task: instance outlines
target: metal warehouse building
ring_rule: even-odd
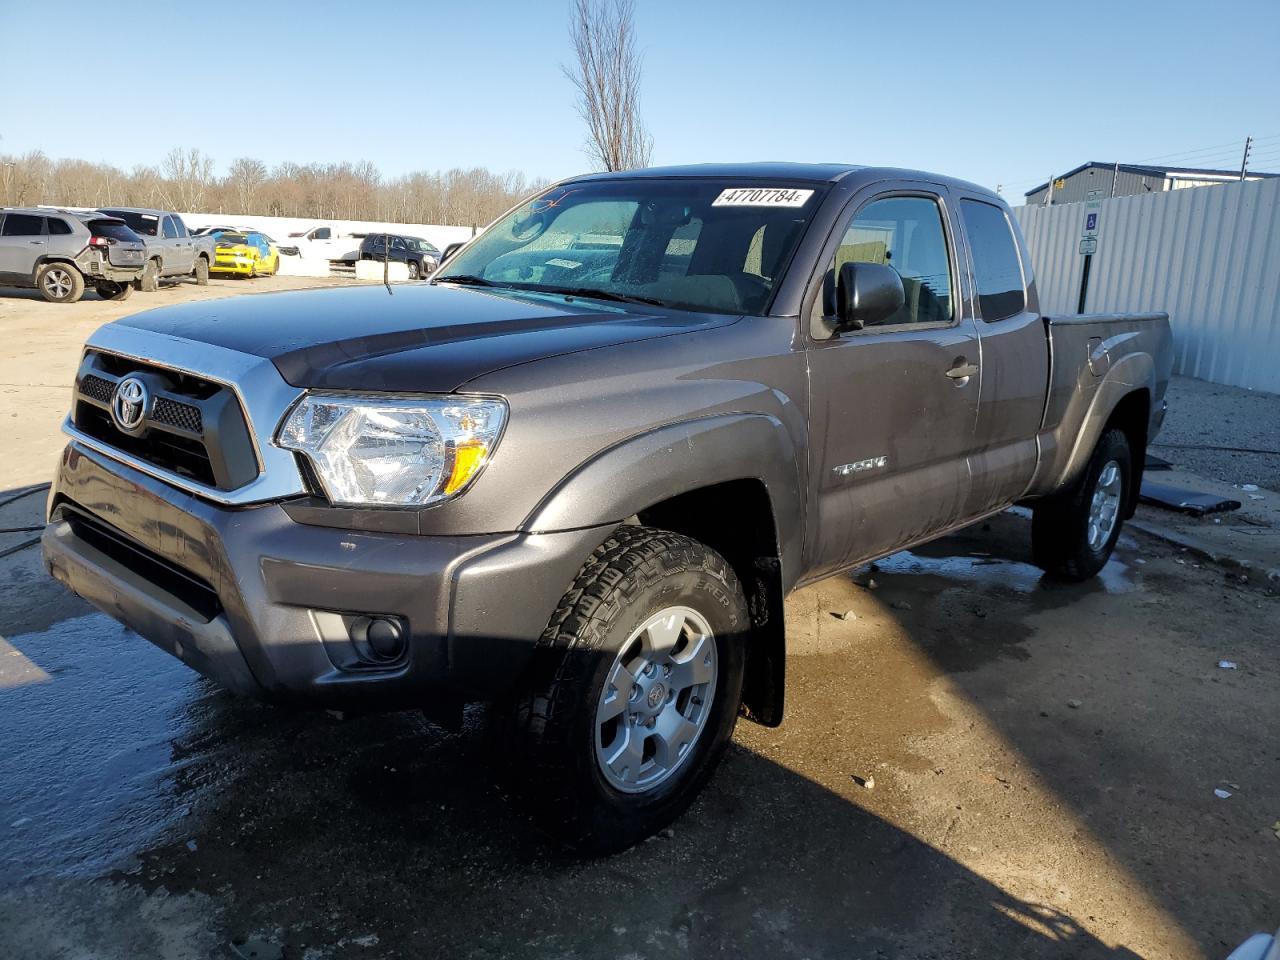
[[[1240,181],[1240,170],[1165,167],[1116,163],[1087,162],[1052,180],[1052,204],[1084,202],[1091,191],[1102,190],[1105,198],[1135,195]],[[1046,182],[1025,193],[1027,205],[1045,205],[1050,182]],[[1249,172],[1244,179],[1255,180],[1276,177],[1280,174]]]

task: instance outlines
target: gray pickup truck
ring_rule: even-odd
[[[200,286],[208,283],[210,268],[215,259],[216,237],[204,235],[192,235],[179,214],[162,210],[142,208],[112,208],[99,211],[122,219],[143,239],[147,248],[147,259],[144,272],[138,282],[139,290],[155,291],[161,279],[193,277]]]
[[[618,850],[672,821],[710,777],[740,715],[770,726],[782,722],[786,643],[782,599],[797,587],[965,526],[1017,503],[1031,504],[1034,555],[1051,577],[1086,579],[1102,568],[1135,505],[1147,443],[1161,425],[1172,350],[1166,316],[1042,316],[1024,244],[1001,199],[974,185],[916,171],[767,163],[659,169],[569,179],[518,206],[441,266],[430,285],[297,292],[173,306],[106,324],[86,344],[65,429],[70,437],[49,498],[44,561],[57,580],[232,691],[329,707],[423,710],[457,718],[464,703],[488,700],[512,777],[550,828],[581,850]]]

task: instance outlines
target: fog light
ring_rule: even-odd
[[[404,651],[404,639],[402,627],[398,621],[384,617],[360,617],[351,624],[351,636],[358,646],[366,648],[376,660],[385,661],[396,660]]]

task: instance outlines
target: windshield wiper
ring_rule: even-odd
[[[531,285],[524,288],[536,292],[542,292],[575,297],[593,298],[609,301],[665,306],[664,302],[659,299],[637,295],[625,294],[598,288],[562,286]]]
[[[439,277],[435,279],[433,283],[453,283],[461,285],[482,286],[490,287],[499,285],[492,281],[476,275],[462,274]]]

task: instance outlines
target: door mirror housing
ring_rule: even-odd
[[[447,260],[459,249],[464,246],[464,242],[454,242],[447,245],[440,256],[440,262],[442,263]]]
[[[889,265],[861,262],[845,262],[840,267],[837,279],[835,320],[837,330],[857,330],[879,323],[899,310],[905,303],[905,293],[900,275]]]

